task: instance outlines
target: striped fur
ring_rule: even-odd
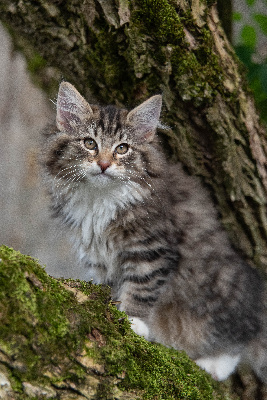
[[[253,346],[257,346],[258,358],[256,370],[261,379],[266,382],[265,368],[267,359],[259,348],[259,338],[264,343],[266,333],[262,325],[264,288],[256,271],[248,266],[236,253],[219,223],[217,215],[208,195],[197,179],[186,175],[181,166],[167,163],[156,135],[161,106],[161,96],[154,96],[130,112],[111,106],[106,107],[90,106],[71,84],[64,82],[60,87],[57,105],[57,129],[47,135],[44,162],[53,203],[54,214],[72,229],[74,246],[84,266],[80,277],[87,280],[92,279],[97,283],[105,283],[111,285],[113,298],[121,302],[120,308],[132,316],[134,329],[148,338],[178,349],[184,349],[216,378],[224,379],[234,370],[237,364],[245,355],[253,353]]]

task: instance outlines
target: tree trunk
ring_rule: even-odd
[[[220,25],[213,1],[184,0],[172,1],[137,0],[130,2],[126,0],[86,0],[81,3],[74,0],[65,2],[23,0],[15,4],[10,0],[0,0],[0,15],[11,31],[15,41],[28,58],[28,65],[36,78],[49,93],[55,96],[59,79],[63,77],[71,82],[88,98],[99,102],[131,106],[158,92],[163,92],[165,107],[163,121],[171,127],[166,135],[173,157],[182,161],[190,172],[202,176],[211,188],[220,210],[223,222],[228,230],[234,245],[241,250],[260,267],[267,270],[267,226],[266,203],[267,182],[266,159],[267,142],[265,132],[259,124],[258,117],[240,65]]]
[[[15,43],[24,52],[34,78],[53,98],[56,94],[59,80],[63,77],[75,85],[79,91],[91,101],[128,106],[133,106],[155,93],[162,92],[165,106],[162,119],[170,128],[161,134],[171,159],[182,161],[190,173],[201,176],[210,188],[221,215],[222,220],[235,246],[259,268],[267,272],[267,217],[266,212],[267,178],[266,161],[267,143],[265,131],[260,125],[252,97],[249,92],[243,71],[220,25],[214,1],[158,0],[90,0],[78,1],[26,0],[15,3],[10,0],[0,0],[0,15],[12,34]]]

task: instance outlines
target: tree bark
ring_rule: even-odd
[[[28,58],[28,64],[35,77],[52,96],[56,95],[59,78],[63,77],[71,82],[88,98],[105,104],[110,103],[131,106],[158,92],[163,92],[165,107],[163,121],[171,127],[165,135],[173,158],[181,160],[191,173],[202,176],[214,195],[224,224],[228,230],[234,245],[241,250],[260,267],[267,271],[267,226],[266,203],[267,182],[266,159],[267,144],[265,132],[261,125],[241,67],[221,27],[213,1],[136,0],[131,2],[127,0],[86,0],[81,3],[74,0],[66,2],[59,1],[29,0],[15,3],[10,0],[0,0],[0,16],[12,33],[15,42]]]
[[[267,177],[266,163],[267,143],[265,131],[261,125],[244,74],[243,68],[238,61],[220,25],[214,1],[184,0],[90,0],[78,1],[26,0],[15,3],[11,0],[0,0],[0,16],[12,34],[16,46],[24,52],[35,81],[54,99],[61,78],[69,79],[88,100],[106,104],[113,103],[129,107],[137,104],[151,95],[162,92],[165,106],[162,119],[170,128],[162,132],[162,137],[171,160],[181,160],[189,172],[200,176],[209,187],[220,212],[223,223],[228,231],[234,245],[259,268],[267,273],[267,217],[266,213]],[[248,399],[253,398],[250,392]]]

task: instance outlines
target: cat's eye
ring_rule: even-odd
[[[125,154],[127,153],[129,148],[128,144],[124,143],[123,143],[119,145],[118,145],[115,150],[117,154]]]
[[[89,150],[97,150],[97,144],[95,140],[91,138],[88,138],[84,139],[84,146]]]

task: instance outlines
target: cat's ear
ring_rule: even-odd
[[[159,123],[160,114],[162,105],[162,95],[155,95],[150,98],[128,113],[127,118],[127,123],[136,127],[136,131],[139,133],[141,139],[143,139],[149,142],[154,138],[157,126]]]
[[[57,100],[57,111],[56,120],[57,128],[61,131],[69,131],[76,127],[80,125],[85,118],[93,114],[93,112],[90,106],[84,98],[80,94],[75,88],[74,86],[67,82],[62,82],[60,85]]]

